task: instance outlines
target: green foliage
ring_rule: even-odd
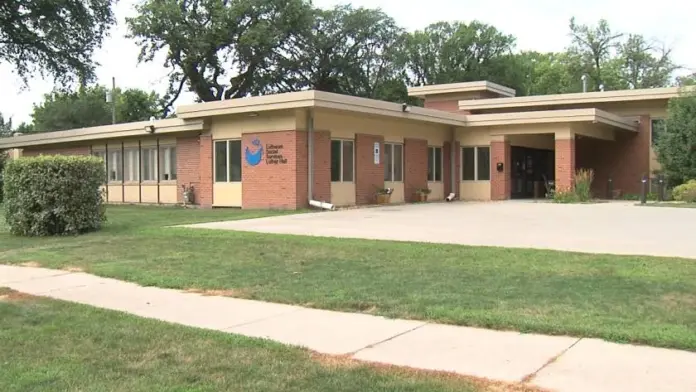
[[[40,156],[10,161],[5,169],[4,184],[5,204],[5,218],[11,232],[16,235],[31,236],[64,235],[77,234],[100,229],[102,223],[105,219],[102,196],[100,187],[105,177],[103,161],[95,157],[61,156]]]
[[[656,141],[655,150],[663,172],[672,184],[680,184],[688,180],[696,178],[696,94],[684,92],[681,96],[671,99],[668,106],[668,116],[664,130]]]
[[[675,201],[696,202],[696,180],[690,180],[685,183],[675,187],[672,190],[672,196]]]
[[[101,44],[109,29],[116,22],[111,8],[117,0],[3,0],[0,4],[0,62],[9,62],[25,81],[37,70],[43,75],[50,74],[63,83],[76,79],[89,80],[94,74],[93,53]]]
[[[4,177],[4,168],[8,159],[8,154],[4,151],[0,150],[0,204],[2,204],[4,199],[3,195],[4,195],[3,189]]]
[[[112,124],[112,113],[111,104],[106,101],[107,89],[101,86],[83,88],[75,92],[56,92],[45,95],[42,103],[34,106],[32,116],[34,123],[30,132],[45,132]],[[121,90],[117,88],[115,93],[116,99],[116,119],[117,123],[148,120],[152,116],[156,117],[161,114],[161,102],[159,96],[153,92],[148,93],[138,89]]]
[[[574,186],[570,189],[557,189],[554,194],[553,197],[554,202],[561,203],[583,203],[590,202],[592,199],[591,186],[594,179],[594,173],[592,169],[580,169],[575,173],[574,180]]]

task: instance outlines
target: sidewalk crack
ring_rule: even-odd
[[[407,334],[416,330],[430,323],[423,323],[415,327],[397,334],[385,339],[368,345],[353,352],[345,354],[349,356],[353,356],[362,351],[366,349],[373,348],[379,345],[387,342]]]
[[[584,338],[578,338],[576,341],[556,355],[551,358],[539,368],[535,371],[522,378],[521,383],[527,383],[531,382],[538,373],[550,365],[555,362],[563,355],[571,349],[580,342]]]

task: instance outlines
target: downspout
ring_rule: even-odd
[[[458,173],[456,173],[456,151],[457,153],[456,144],[457,139],[456,134],[456,127],[451,127],[451,136],[450,149],[451,147],[450,156],[450,194],[446,197],[446,201],[453,201],[456,197],[457,192],[455,188],[456,188],[456,177]]]
[[[314,112],[311,108],[307,110],[307,122],[306,126],[308,154],[308,202],[309,206],[329,210],[334,210],[335,206],[330,203],[319,201],[313,199],[314,171]]]

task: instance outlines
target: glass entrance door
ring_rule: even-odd
[[[544,180],[553,180],[553,155],[553,151],[512,146],[511,151],[512,168],[511,177],[512,184],[511,195],[512,198],[524,198],[543,197],[545,193]]]

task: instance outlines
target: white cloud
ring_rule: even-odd
[[[568,21],[574,15],[580,23],[593,23],[602,18],[607,19],[614,30],[623,32],[642,34],[649,38],[661,41],[673,48],[673,57],[676,62],[692,70],[696,67],[696,53],[689,44],[696,42],[696,33],[691,20],[696,10],[696,3],[678,0],[663,0],[657,3],[644,3],[628,0],[587,0],[580,2],[549,0],[493,0],[487,1],[461,0],[430,0],[423,2],[404,0],[352,0],[354,6],[379,7],[396,19],[399,24],[411,30],[421,28],[431,23],[442,20],[456,20],[469,21],[476,19],[495,26],[502,31],[516,36],[519,50],[560,51],[568,44]],[[133,41],[126,38],[125,16],[133,16],[133,6],[137,0],[122,0],[117,5],[116,12],[119,23],[96,56],[99,65],[97,75],[100,83],[110,85],[112,76],[116,78],[117,84],[123,87],[137,87],[165,92],[167,75],[160,62],[137,65],[138,47]],[[40,102],[43,94],[50,92],[52,85],[51,81],[33,80],[27,89],[22,89],[22,83],[8,64],[0,64],[0,86],[4,87],[0,98],[0,112],[7,116],[13,116],[15,122],[27,121],[33,104]],[[347,2],[338,0],[314,0],[315,5],[325,7]],[[178,102],[192,102],[192,95],[187,95]]]

